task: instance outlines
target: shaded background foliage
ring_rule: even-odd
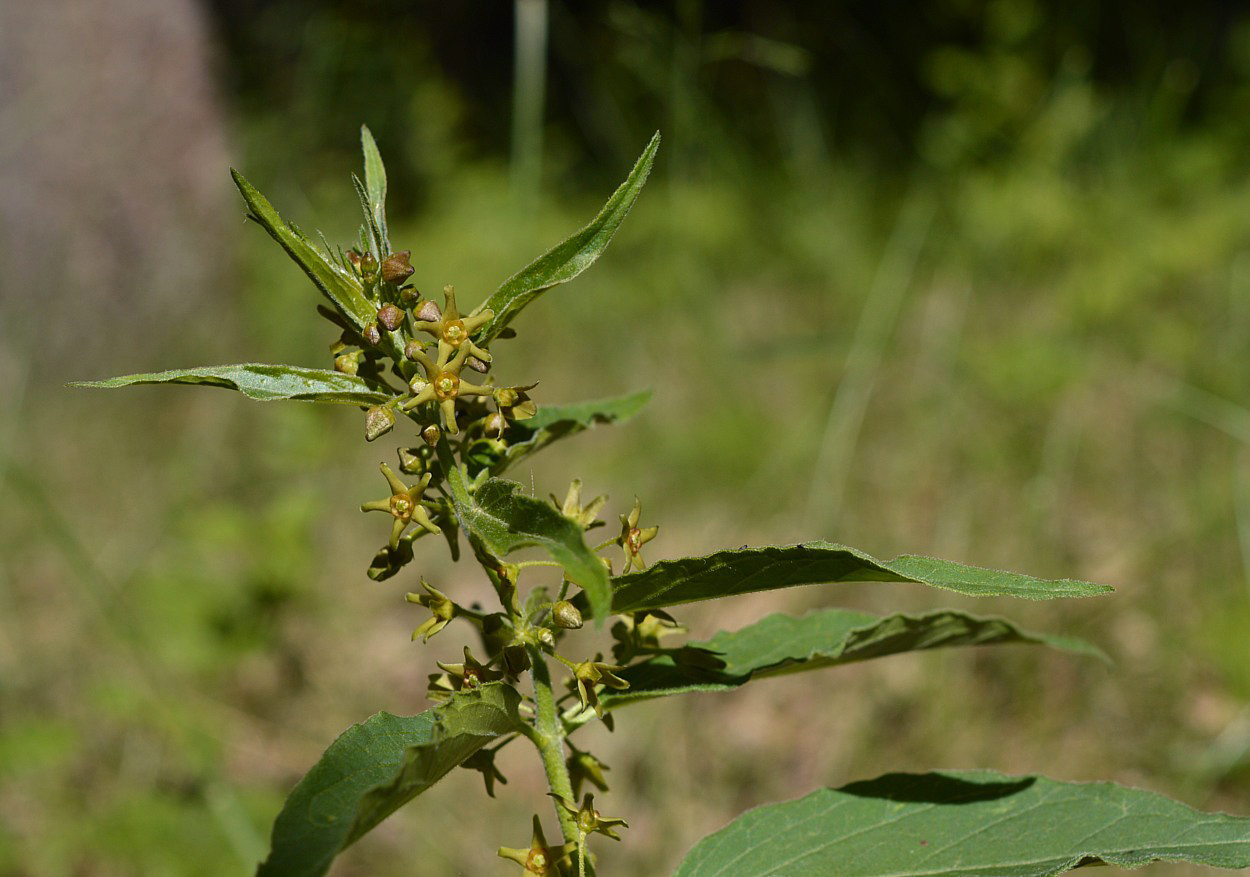
[[[518,320],[521,337],[501,352],[501,380],[541,379],[539,404],[655,387],[649,412],[615,432],[597,431],[532,471],[539,497],[577,474],[624,512],[636,492],[663,528],[648,559],[748,543],[830,537],[887,556],[906,551],[1117,584],[1119,594],[1098,603],[1011,608],[1027,627],[1088,636],[1119,659],[1114,672],[1065,657],[1004,650],[901,658],[682,704],[641,705],[595,745],[612,766],[614,806],[633,826],[613,869],[662,875],[697,838],[753,804],[892,770],[977,766],[1148,785],[1203,807],[1250,811],[1250,372],[1241,367],[1250,352],[1250,20],[1238,4],[972,2],[449,4],[61,0],[0,6],[0,466],[0,874],[246,873],[286,790],[342,727],[375,711],[419,712],[428,660],[457,654],[446,633],[424,650],[406,641],[416,619],[400,585],[370,583],[362,572],[381,535],[354,507],[374,495],[378,455],[349,412],[245,404],[222,393],[146,389],[100,397],[59,388],[67,380],[211,362],[259,360],[325,365],[329,336],[310,311],[316,294],[261,234],[243,224],[225,166],[237,165],[300,225],[348,240],[359,122],[373,128],[389,167],[394,238],[413,248],[421,288],[455,282],[466,305],[591,215],[657,126],[666,136],[652,183],[600,266]],[[542,778],[520,759],[503,763],[512,782],[485,808],[467,770],[344,856],[333,873],[507,873],[494,847],[520,843]],[[695,635],[830,599],[826,594],[763,595],[690,612]],[[877,612],[931,608],[932,594],[867,585],[843,592],[845,604]],[[440,588],[468,594],[482,585],[432,556],[419,571]],[[518,44],[513,10],[546,11],[546,45],[531,34]],[[526,116],[524,83],[542,82],[543,104]]]

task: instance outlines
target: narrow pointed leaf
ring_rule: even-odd
[[[509,426],[507,448],[503,453],[484,461],[493,475],[499,475],[512,466],[556,441],[578,434],[597,425],[623,422],[638,413],[650,399],[652,393],[648,390],[612,398],[561,406],[541,406],[532,418],[515,422]]]
[[[723,551],[700,557],[661,561],[646,570],[613,578],[612,612],[620,613],[801,585],[855,582],[893,582],[918,583],[977,597],[1005,596],[1030,599],[1096,596],[1114,590],[1108,586],[1067,579],[1048,580],[928,557],[905,555],[884,562],[851,547],[827,542],[816,541],[787,546],[770,546]]]
[[[377,254],[380,260],[390,253],[390,247],[385,210],[385,202],[387,191],[387,180],[384,165],[374,138],[367,126],[361,125],[361,142],[364,161],[365,181],[369,207],[373,224],[377,228],[380,235],[381,249],[385,251]]]
[[[582,588],[589,605],[598,608],[601,619],[607,614],[610,591],[607,570],[585,542],[582,529],[563,515],[549,503],[524,495],[518,483],[490,477],[471,495],[463,471],[457,466],[449,470],[448,483],[460,526],[499,559],[519,548],[541,546],[563,567],[569,579]]]
[[[358,280],[322,253],[296,229],[284,221],[268,200],[237,171],[232,169],[232,176],[254,219],[278,242],[343,316],[359,330],[374,319],[377,310],[366,297]]]
[[[1110,783],[1067,783],[1040,777],[1014,777],[987,771],[956,771],[925,774],[893,774],[835,789],[821,789],[800,799],[753,809],[699,843],[675,872],[675,877],[967,877],[1049,877],[1083,865],[1108,864],[1132,869],[1155,861],[1183,862],[1229,869],[1250,868],[1250,818],[1198,811],[1159,794]]]
[[[797,617],[776,613],[735,632],[720,631],[708,641],[688,643],[687,648],[709,653],[725,663],[720,669],[705,669],[684,659],[681,652],[663,655],[647,663],[633,665],[616,674],[630,682],[629,689],[605,692],[601,699],[608,708],[640,700],[683,693],[730,690],[758,678],[812,670],[908,652],[947,647],[1010,644],[1043,645],[1079,654],[1107,658],[1095,647],[1079,639],[1028,632],[1001,618],[975,616],[952,610],[942,610],[918,616],[899,614],[884,617],[850,610],[828,609]]]
[[[199,384],[236,390],[253,399],[262,401],[291,400],[358,405],[380,405],[393,398],[392,394],[360,378],[334,371],[286,365],[245,363],[174,370],[155,373],[127,375],[100,381],[74,382],[70,386],[94,388],[114,388],[140,384]]]
[[[353,173],[352,180],[361,206],[364,222],[361,228],[361,232],[368,244],[367,249],[377,256],[379,263],[388,255],[384,250],[383,237],[374,217],[368,194],[364,183]]]
[[[257,877],[315,877],[326,873],[337,854],[488,743],[519,728],[517,709],[520,698],[514,689],[502,683],[490,683],[472,691],[457,693],[446,704],[412,717],[401,717],[382,712],[346,730],[329,748],[289,795],[274,825],[270,855],[258,868]]]
[[[485,344],[497,336],[525,306],[547,289],[573,279],[591,265],[607,247],[616,231],[630,210],[647,180],[660,142],[658,131],[639,158],[625,181],[608,200],[598,215],[585,227],[554,247],[504,282],[494,294],[477,309],[491,308],[495,315],[473,335],[479,344]]]

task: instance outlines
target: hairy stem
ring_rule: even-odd
[[[538,750],[542,760],[551,792],[571,802],[574,801],[570,778],[564,756],[564,731],[552,686],[549,668],[544,654],[536,647],[529,647],[535,698],[535,720],[533,732],[528,735]],[[579,843],[579,848],[585,850],[580,844],[582,840],[574,816],[557,804],[555,808],[565,843]],[[593,868],[585,862],[585,874],[593,875]]]

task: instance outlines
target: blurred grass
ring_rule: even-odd
[[[1250,812],[1250,371],[1250,187],[1240,142],[1213,128],[1146,137],[1091,88],[1078,57],[1026,113],[976,89],[999,75],[945,56],[932,69],[955,97],[904,187],[861,164],[817,151],[803,163],[726,177],[691,170],[706,145],[689,117],[664,147],[652,182],[600,265],[517,320],[520,338],[495,346],[500,382],[540,381],[539,404],[654,387],[651,409],[618,431],[595,431],[515,476],[542,496],[581,476],[590,494],[610,493],[609,520],[641,496],[647,520],[663,527],[648,560],[742,544],[830,537],[884,556],[910,552],[1117,585],[1113,598],[1064,605],[975,604],[1038,629],[1086,636],[1116,655],[1115,670],[1033,650],[960,651],[902,658],[765,683],[739,694],[637,706],[620,714],[616,736],[590,727],[585,741],[612,766],[606,809],[631,820],[625,845],[603,851],[606,873],[665,874],[696,839],[750,805],[892,770],[979,766],[1150,786],[1199,806]],[[419,712],[429,663],[459,653],[454,627],[425,648],[407,642],[420,614],[402,600],[416,575],[377,585],[362,574],[384,531],[354,508],[382,487],[374,469],[394,442],[365,446],[353,411],[259,405],[213,391],[149,388],[107,395],[64,390],[56,382],[122,370],[106,354],[51,377],[31,373],[20,357],[0,362],[8,391],[0,438],[0,875],[247,874],[286,791],[341,728],[376,711]],[[467,305],[592,215],[609,190],[549,195],[535,206],[513,200],[508,169],[432,139],[382,145],[384,156],[420,148],[431,175],[420,212],[392,220],[392,238],[414,251],[415,283],[428,292],[453,282]],[[482,805],[479,777],[460,771],[341,858],[333,874],[507,873],[493,849],[522,842],[541,777],[519,746],[501,756],[511,783]],[[242,359],[324,365],[331,334],[311,313],[316,294],[262,233],[244,227],[230,243],[238,294],[202,306],[193,340],[125,354],[147,369]],[[875,585],[764,595],[681,613],[698,637],[771,611],[837,603],[883,612],[971,602],[908,587]],[[341,242],[354,234],[347,166],[254,178],[288,216]],[[417,571],[450,594],[480,593],[482,585],[426,543]],[[242,131],[263,166],[282,163],[286,148],[267,123]],[[1002,135],[993,122],[1018,132],[1015,151],[994,163],[966,158]],[[447,96],[431,90],[423,99],[436,116]],[[1182,875],[1193,869],[1158,865],[1147,873]],[[712,164],[734,167],[732,144]]]

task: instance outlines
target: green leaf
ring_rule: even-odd
[[[127,375],[100,381],[73,382],[70,386],[96,388],[114,388],[140,384],[199,384],[236,390],[253,399],[262,401],[293,400],[358,405],[378,405],[391,400],[393,395],[360,378],[334,371],[283,365],[245,363],[172,370],[156,373]]]
[[[376,254],[381,261],[391,252],[385,210],[385,202],[387,190],[387,180],[384,165],[374,138],[367,126],[361,125],[361,142],[364,161],[365,179],[371,222],[380,236],[380,246],[383,251]]]
[[[381,230],[376,221],[368,193],[363,182],[353,173],[352,180],[360,202],[364,220],[364,224],[361,228],[361,235],[367,244],[366,249],[377,256],[379,263],[388,255]]]
[[[1201,812],[1156,793],[1107,783],[1065,783],[1041,777],[1014,777],[986,771],[957,771],[922,774],[893,774],[835,789],[821,789],[797,800],[753,809],[699,843],[678,868],[674,877],[928,877],[1048,877],[1083,865],[1108,864],[1131,868],[1157,861],[1185,862],[1229,869],[1250,867],[1250,818]]]
[[[706,669],[684,660],[681,649],[616,673],[630,683],[629,689],[605,692],[600,700],[609,708],[640,700],[685,693],[730,690],[758,678],[812,670],[908,652],[947,647],[1010,644],[1035,644],[1107,659],[1096,647],[1079,639],[1026,632],[1004,619],[975,616],[952,610],[942,610],[918,616],[899,614],[884,617],[842,609],[828,609],[797,617],[776,613],[735,632],[720,631],[708,641],[688,643],[686,648],[712,653],[725,664],[720,669]]]
[[[596,554],[586,545],[581,528],[548,503],[520,494],[521,486],[515,482],[494,478],[488,479],[471,495],[462,469],[454,466],[449,469],[448,479],[451,495],[461,527],[499,559],[519,548],[537,546],[544,548],[563,568],[569,579],[582,588],[589,605],[598,608],[600,619],[607,614],[610,592],[607,570]]]
[[[458,693],[443,705],[411,717],[399,717],[383,712],[348,729],[335,741],[289,795],[274,824],[270,856],[258,868],[257,877],[312,877],[326,873],[334,857],[405,803],[420,794],[492,740],[519,729],[519,694],[505,683],[488,683],[474,690]]]
[[[314,246],[296,229],[285,222],[266,198],[237,171],[232,169],[232,176],[251,212],[251,216],[278,242],[343,316],[359,330],[375,319],[377,309],[365,296],[360,282],[343,267],[336,264]]]
[[[591,265],[606,248],[644,186],[659,146],[660,136],[657,131],[639,158],[625,181],[608,200],[600,212],[588,225],[548,251],[503,283],[492,296],[476,309],[491,308],[495,315],[473,335],[478,344],[486,344],[500,333],[526,305],[547,289],[573,279]]]
[[[629,419],[639,412],[651,398],[651,391],[647,390],[631,394],[583,403],[558,406],[541,406],[533,417],[512,423],[509,428],[507,449],[490,466],[492,475],[499,475],[515,464],[558,440],[578,434],[596,425],[618,423]]]
[[[613,578],[612,612],[620,613],[808,584],[858,582],[897,582],[920,583],[976,597],[1005,596],[1033,599],[1094,596],[1112,591],[1112,587],[1073,580],[1047,580],[927,557],[904,555],[885,562],[848,546],[819,541],[787,546],[771,546],[722,551],[702,557],[660,561],[647,570]]]

